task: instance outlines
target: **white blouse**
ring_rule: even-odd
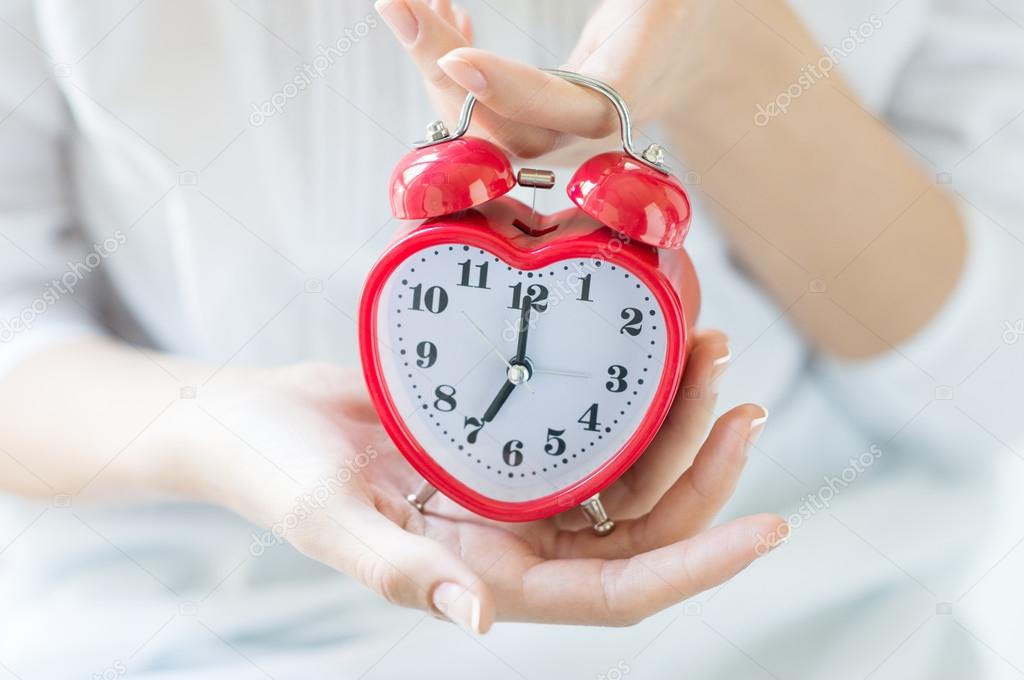
[[[720,588],[624,631],[506,624],[481,641],[422,615],[389,607],[343,577],[281,545],[253,551],[255,528],[219,508],[180,503],[73,509],[5,498],[0,506],[0,667],[25,678],[103,673],[155,678],[332,675],[343,677],[664,677],[836,677],[1002,677],[1021,665],[1020,615],[1012,606],[1014,535],[997,521],[1010,515],[1024,435],[1020,406],[1024,320],[1024,86],[1024,10],[1016,5],[965,0],[795,0],[793,4],[833,57],[863,103],[937,182],[956,192],[969,232],[969,263],[949,304],[928,328],[888,355],[864,362],[841,362],[814,355],[780,308],[743,275],[701,204],[700,184],[689,186],[698,209],[688,244],[705,290],[701,324],[729,332],[735,359],[723,387],[720,409],[748,400],[767,404],[773,415],[727,515],[771,509],[791,516],[792,541]],[[355,317],[363,277],[396,228],[385,193],[390,169],[432,118],[415,70],[366,0],[175,2],[151,0],[3,0],[0,4],[0,372],[51,343],[79,335],[106,334],[219,365],[277,365],[307,359],[356,361]],[[467,0],[481,46],[542,66],[558,66],[594,2]],[[553,194],[550,208],[569,205]]]

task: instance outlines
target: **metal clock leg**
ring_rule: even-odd
[[[598,494],[584,502],[581,507],[588,519],[592,522],[594,532],[599,536],[607,536],[615,529],[615,522],[609,518],[605,510]]]
[[[418,488],[415,493],[406,496],[406,500],[419,512],[423,512],[425,503],[438,491],[428,483],[424,481]]]

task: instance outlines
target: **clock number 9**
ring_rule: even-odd
[[[456,408],[457,403],[454,397],[456,392],[455,387],[448,385],[440,385],[435,390],[435,397],[434,406],[438,411],[445,412],[451,412]]]
[[[628,374],[627,370],[624,366],[618,365],[612,365],[607,370],[608,374],[612,379],[606,382],[606,388],[609,392],[616,393],[620,393],[626,390],[628,385],[625,379]]]
[[[627,322],[620,328],[620,334],[624,333],[634,337],[640,334],[642,329],[642,314],[640,310],[636,308],[627,308],[622,310],[620,317]]]
[[[413,299],[411,310],[417,311],[421,311],[425,308],[428,311],[435,314],[440,314],[447,308],[448,302],[448,293],[440,286],[432,286],[423,291],[423,283],[412,287],[413,295]]]
[[[565,434],[565,430],[558,430],[549,428],[547,432],[547,442],[544,449],[547,454],[553,456],[560,456],[566,451],[566,442],[560,437]]]
[[[522,454],[523,442],[516,440],[511,440],[504,445],[502,454],[505,464],[511,467],[516,467],[522,464],[523,460],[523,452]]]
[[[416,362],[417,366],[424,369],[432,367],[436,363],[438,351],[436,346],[433,342],[427,341],[419,342],[416,348],[416,352],[419,358]]]

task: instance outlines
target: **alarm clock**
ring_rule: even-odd
[[[358,312],[361,359],[368,390],[385,430],[424,482],[408,499],[420,512],[436,490],[478,515],[501,521],[532,521],[581,506],[600,536],[615,528],[598,495],[642,457],[673,404],[685,363],[688,329],[700,305],[697,278],[683,248],[692,210],[685,189],[664,164],[664,151],[654,143],[641,152],[634,147],[629,111],[622,97],[607,84],[577,73],[549,69],[552,74],[606,96],[619,114],[623,151],[606,152],[583,163],[567,183],[567,194],[576,207],[545,216],[504,195],[517,185],[549,190],[556,183],[552,172],[533,168],[514,172],[508,157],[490,141],[467,135],[476,98],[467,97],[454,133],[439,121],[428,126],[428,137],[398,163],[390,182],[391,208],[404,225],[369,273]]]

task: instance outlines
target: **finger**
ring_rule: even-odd
[[[461,48],[445,54],[438,63],[439,67],[453,80],[472,93],[491,110],[513,121],[589,138],[603,138],[619,130],[619,121],[615,110],[603,96],[525,64],[504,58],[486,51],[472,48]]]
[[[435,12],[421,0],[379,0],[375,5],[378,12],[407,51],[416,64],[428,85],[437,91],[448,93],[460,103],[465,95],[464,90],[447,76],[437,65],[436,60],[445,53],[468,44],[458,29]]]
[[[674,402],[657,436],[637,463],[615,484],[601,494],[607,508],[621,518],[637,517],[647,513],[692,462],[712,421],[717,394],[717,382],[727,368],[730,356],[726,335],[717,331],[709,331],[699,334],[690,349],[685,370]]]
[[[394,604],[435,612],[476,633],[486,633],[494,619],[494,605],[490,590],[462,560],[436,541],[404,530],[368,505],[354,500],[345,500],[336,513],[311,523],[292,541],[300,551],[355,578]]]
[[[749,455],[767,421],[768,413],[764,407],[747,403],[728,412],[718,419],[693,464],[668,491],[649,515],[636,522],[635,529],[639,540],[646,545],[664,545],[706,529],[732,496]]]
[[[453,121],[467,96],[464,87],[450,78],[438,65],[437,60],[446,53],[468,45],[467,38],[455,27],[447,22],[421,0],[379,0],[376,5],[378,11],[403,45],[420,71],[432,100],[437,108]],[[478,106],[474,113],[474,126],[516,155],[539,155],[554,146],[557,134],[551,131],[514,123],[483,106]]]
[[[463,36],[467,43],[471,45],[474,43],[474,32],[471,20],[466,12],[459,6],[455,6],[454,10],[455,14],[455,25]]]
[[[567,557],[624,557],[664,546],[694,535],[707,528],[732,495],[746,462],[749,450],[755,443],[767,420],[767,412],[762,406],[747,404],[731,410],[717,420],[693,464],[672,486],[648,515],[636,520],[618,522],[615,531],[611,536],[602,538],[587,530],[559,532],[555,555]]]
[[[756,559],[782,542],[788,534],[784,521],[776,515],[766,514],[741,518],[698,535],[690,539],[629,558],[609,561],[598,559],[561,559],[542,562],[528,569],[522,578],[522,596],[503,607],[502,618],[596,625],[631,625],[663,609],[719,584],[732,577]]]
[[[454,10],[451,0],[429,0],[429,7],[439,16],[451,25],[457,29]]]

